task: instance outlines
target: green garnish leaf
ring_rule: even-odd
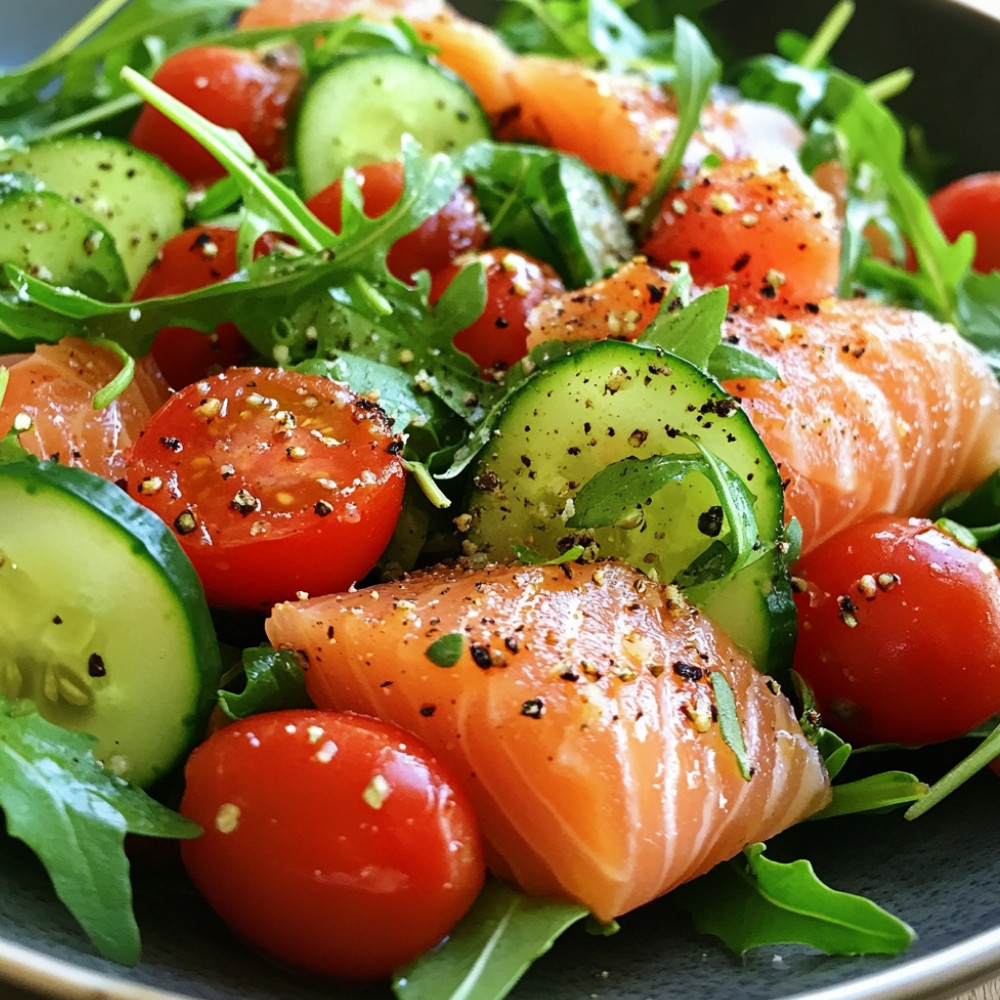
[[[653,347],[660,347],[682,357],[701,368],[706,368],[713,352],[720,344],[722,326],[726,319],[728,304],[728,288],[720,287],[700,295],[680,310],[662,309],[638,339],[638,343]]]
[[[567,929],[588,915],[588,911],[580,905],[528,896],[509,884],[490,879],[472,908],[442,944],[395,974],[392,989],[399,1000],[503,1000],[535,959],[548,951],[555,939]]]
[[[242,655],[242,664],[246,682],[242,691],[219,690],[218,704],[226,716],[234,720],[240,719],[263,712],[302,707],[311,707],[312,703],[306,691],[303,670],[293,652],[264,646],[245,649]]]
[[[828,954],[845,955],[874,954],[897,954],[908,949],[917,936],[908,925],[864,897],[831,889],[818,878],[808,860],[778,863],[764,857],[765,844],[748,845],[742,857],[716,867],[703,877],[675,891],[671,897],[692,914],[697,930],[717,936],[738,955],[756,947],[790,944],[808,945]]]
[[[659,213],[664,197],[673,184],[677,173],[681,166],[686,148],[700,125],[701,112],[721,74],[721,65],[701,32],[687,18],[677,17],[674,23],[674,56],[678,71],[672,83],[678,103],[678,117],[677,130],[660,164],[655,182],[645,201],[640,227],[641,234],[648,233]]]
[[[557,566],[580,559],[586,553],[583,545],[574,545],[565,552],[553,558],[548,558],[534,550],[523,546],[513,545],[512,548],[517,559],[525,565],[540,566]]]
[[[903,805],[919,801],[927,794],[928,786],[911,773],[893,770],[882,772],[849,782],[833,785],[833,801],[823,809],[809,817],[809,821],[852,814],[885,812]]]
[[[199,835],[200,827],[156,802],[142,790],[115,776],[93,757],[94,737],[49,724],[29,701],[11,702],[0,696],[0,805],[6,818],[8,834],[26,843],[45,865],[58,896],[103,956],[128,965],[140,960],[139,933],[132,910],[132,891],[124,842],[126,832],[169,838],[189,838]]]
[[[725,676],[720,671],[713,671],[709,675],[714,695],[720,729],[723,739],[733,752],[738,763],[741,775],[746,780],[750,780],[752,773],[734,694]]]
[[[435,640],[425,651],[427,658],[438,667],[451,668],[459,661],[465,648],[466,638],[463,633],[449,633]]]

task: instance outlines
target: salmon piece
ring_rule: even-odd
[[[803,524],[803,551],[808,551],[848,525],[878,513],[922,516],[949,494],[974,488],[1000,466],[1000,387],[981,355],[952,328],[922,313],[862,300],[828,300],[783,320],[740,312],[732,315],[723,332],[736,337],[741,345],[769,361],[781,373],[778,380],[735,380],[725,386],[741,403],[787,480],[786,509]]]
[[[548,298],[529,312],[526,323],[528,329],[527,350],[547,341],[558,340],[567,341],[613,339],[633,341],[638,338],[657,314],[672,285],[672,279],[664,272],[648,263],[645,258],[639,257],[624,264],[612,274],[580,289],[566,291]]]
[[[436,59],[462,79],[474,93],[494,126],[504,119],[516,101],[510,79],[517,57],[505,44],[496,32],[482,24],[463,17],[447,8],[432,16],[413,15],[412,22],[420,40],[437,48]]]
[[[699,170],[686,187],[669,193],[643,249],[653,262],[666,266],[677,260],[687,262],[695,284],[729,287],[731,303],[780,306],[812,304],[837,293],[840,270],[840,220],[834,200],[793,163],[773,169],[753,159],[740,159]]]
[[[367,590],[278,604],[265,626],[274,646],[296,651],[305,669],[309,695],[321,706],[370,714],[396,723],[420,736],[467,782],[487,843],[492,871],[516,882],[528,893],[577,901],[605,920],[630,911],[821,808],[831,795],[823,766],[774,681],[758,673],[724,635],[679,596],[621,563],[466,570],[441,567]],[[735,754],[720,733],[710,672],[725,678],[735,697],[752,776],[743,778]],[[436,665],[427,652],[432,643],[456,633],[461,651],[453,665]]]
[[[575,155],[599,172],[609,173],[632,183],[635,198],[647,193],[655,181],[661,157],[665,154],[677,129],[677,103],[672,93],[657,84],[635,77],[594,70],[574,61],[542,56],[524,56],[511,65],[508,75],[514,103],[499,130],[500,139],[538,143]],[[797,125],[786,115],[776,109],[721,97],[702,112],[702,129],[688,145],[685,155],[686,172],[694,172],[711,152],[725,160],[753,156],[767,163],[792,159],[802,137]]]
[[[38,457],[54,459],[66,465],[83,468],[114,481],[124,477],[126,453],[153,411],[165,402],[170,391],[151,356],[136,361],[135,376],[130,386],[109,405],[97,411],[93,405],[93,396],[119,373],[122,362],[112,351],[79,338],[66,338],[54,344],[39,344],[32,354],[0,357],[0,365],[8,366],[9,382],[0,407],[0,437],[8,432],[19,413],[31,417],[32,429],[18,437],[23,446]]]
[[[244,29],[285,26],[319,20],[330,20],[348,17],[359,14],[371,20],[390,22],[395,15],[409,18],[417,16],[432,17],[445,8],[444,0],[259,0],[241,13],[238,20],[238,27]]]

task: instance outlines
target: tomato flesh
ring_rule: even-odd
[[[483,850],[475,815],[461,786],[420,740],[395,726],[367,717],[316,709],[283,711],[255,716],[217,731],[189,757],[181,812],[203,826],[203,836],[183,843],[182,856],[188,871],[212,907],[243,938],[278,959],[318,975],[357,980],[380,978],[431,948],[449,932],[472,904],[484,880]]]
[[[945,236],[952,242],[965,231],[973,232],[976,237],[976,252],[972,267],[981,274],[1000,269],[1000,172],[985,172],[964,177],[949,184],[929,197],[930,206]]]
[[[813,550],[795,569],[805,588],[796,598],[801,623],[793,667],[812,688],[825,723],[842,737],[858,745],[887,742],[915,746],[960,737],[1000,710],[1000,580],[993,562],[980,551],[967,548],[928,520],[881,517],[850,527]]]
[[[399,442],[382,411],[341,384],[321,377],[267,368],[233,368],[177,391],[153,416],[132,448],[127,474],[127,492],[160,515],[172,528],[198,571],[211,604],[252,609],[295,597],[298,592],[320,594],[345,590],[371,570],[391,536],[401,508],[404,479]]]
[[[497,378],[526,355],[529,332],[527,318],[531,310],[547,299],[562,293],[565,289],[555,270],[548,264],[522,253],[503,248],[494,248],[469,255],[432,275],[431,302],[437,301],[464,266],[477,261],[485,268],[487,302],[484,311],[475,322],[455,335],[454,344],[476,362],[485,378]]]
[[[446,266],[463,253],[477,248],[485,242],[488,231],[477,202],[467,188],[460,187],[439,211],[424,221],[416,230],[400,238],[390,249],[387,259],[389,270],[401,280],[409,281],[417,270],[426,269],[432,273]],[[365,213],[371,218],[378,218],[398,202],[404,187],[404,171],[401,161],[383,161],[363,166],[356,171]],[[308,200],[307,205],[319,219],[335,232],[340,233],[342,222],[342,182],[339,178]]]
[[[195,226],[168,240],[159,251],[153,263],[140,280],[133,294],[134,301],[182,294],[218,283],[237,272],[237,231],[231,228],[216,226]],[[251,349],[234,323],[221,323],[211,334],[187,327],[165,327],[155,337],[151,352],[169,385],[175,389],[245,361]],[[258,240],[255,250],[257,256],[271,252],[276,242],[275,238],[265,235]]]
[[[216,45],[187,48],[169,56],[154,74],[152,82],[214,123],[239,132],[257,155],[273,170],[285,164],[285,140],[289,107],[300,83],[301,71],[297,58],[287,49],[272,49],[262,53]],[[192,185],[204,186],[226,175],[223,166],[194,139],[154,108],[147,105],[142,109],[129,137],[134,145],[158,157]]]

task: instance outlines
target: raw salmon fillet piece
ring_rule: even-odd
[[[631,567],[612,563],[465,570],[442,567],[367,590],[276,605],[266,626],[272,644],[298,652],[310,694],[319,706],[371,714],[396,723],[425,739],[465,780],[484,830],[493,870],[534,894],[576,900],[604,920],[627,912],[737,854],[748,843],[764,840],[825,805],[831,792],[817,751],[804,737],[788,702],[772,679],[760,674],[714,625],[685,602],[676,589],[660,587]],[[724,678],[735,699],[750,768],[744,777],[735,751],[721,733],[711,674]],[[439,655],[448,643],[457,643],[457,660]]]
[[[811,549],[843,528],[877,512],[922,516],[949,494],[976,487],[1000,466],[1000,388],[982,356],[951,327],[921,313],[863,300],[829,300],[816,305],[814,314],[801,310],[794,319],[735,313],[722,332],[770,362],[781,373],[778,380],[736,380],[725,385],[738,398],[788,481],[785,505],[803,526],[803,552]]]

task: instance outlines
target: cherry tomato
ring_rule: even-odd
[[[526,319],[531,310],[544,300],[565,290],[556,272],[550,265],[524,254],[502,248],[495,248],[470,255],[432,275],[430,299],[435,303],[464,266],[478,260],[486,268],[487,296],[484,312],[472,325],[456,334],[454,344],[477,363],[485,377],[501,377],[506,370],[525,356],[528,333]]]
[[[176,53],[167,58],[152,77],[154,83],[214,123],[238,131],[271,170],[284,165],[288,107],[299,85],[301,72],[297,58],[287,49],[270,49],[262,52],[218,46],[196,46]],[[135,146],[155,155],[193,185],[204,186],[224,176],[225,170],[198,142],[152,107],[144,106],[134,126],[129,139]]]
[[[231,276],[237,269],[237,233],[235,229],[217,226],[198,226],[187,230],[170,239],[161,247],[154,262],[140,280],[133,294],[133,301],[181,294],[211,285]],[[211,335],[191,328],[166,327],[156,335],[151,351],[169,385],[175,389],[246,360],[250,352],[249,346],[232,322],[221,324]],[[255,249],[258,256],[271,252],[277,239],[265,235],[259,239]]]
[[[432,273],[448,265],[458,256],[482,245],[487,237],[486,223],[472,194],[464,187],[458,189],[446,205],[426,220],[414,231],[400,238],[390,249],[387,260],[390,271],[401,280],[408,281],[417,270],[426,269]],[[398,161],[384,161],[360,167],[357,171],[365,212],[370,218],[377,218],[398,202],[404,187],[403,164]],[[342,182],[338,179],[308,200],[308,206],[318,218],[338,234],[341,228]]]
[[[968,548],[926,519],[880,516],[844,530],[808,554],[796,568],[806,588],[796,598],[801,623],[793,667],[812,688],[826,724],[845,739],[859,745],[886,742],[916,746],[961,736],[1000,710],[1000,579],[994,564],[980,551]]]
[[[126,474],[128,492],[170,524],[198,572],[211,604],[252,609],[293,597],[302,590],[316,595],[345,590],[371,570],[392,534],[401,508],[404,479],[400,439],[392,434],[385,413],[341,384],[321,377],[268,368],[233,368],[179,390],[154,414],[132,447]]]
[[[953,242],[962,232],[971,231],[976,235],[976,253],[973,264],[975,270],[984,273],[1000,269],[1000,172],[986,172],[961,178],[939,190],[929,198],[929,204],[944,234]]]
[[[732,302],[767,307],[814,303],[837,292],[840,248],[839,226],[833,200],[805,177],[785,169],[766,171],[751,160],[727,161],[694,177],[687,188],[668,193],[658,220],[642,249],[653,262],[665,267],[676,261],[687,262],[696,285],[729,286]]]
[[[420,739],[388,723],[358,715],[316,709],[275,712],[252,717],[219,730],[193,752],[187,764],[181,812],[203,826],[204,835],[184,843],[181,855],[190,875],[215,910],[241,937],[280,960],[321,976],[359,980],[384,977],[444,938],[473,902],[484,880],[483,850],[474,813],[463,789]]]

